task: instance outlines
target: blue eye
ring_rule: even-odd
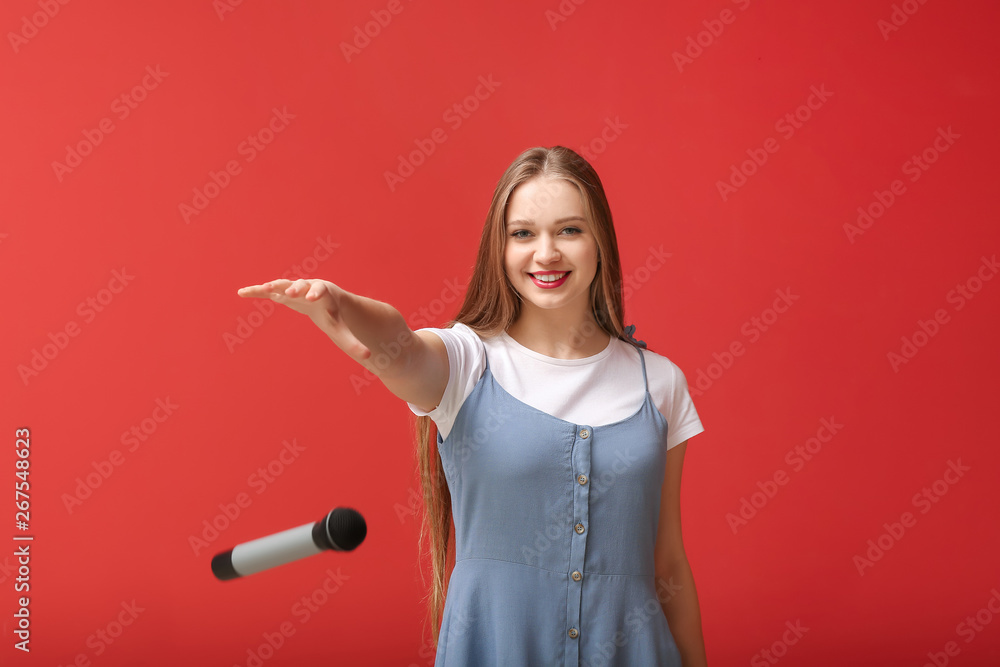
[[[519,239],[526,239],[533,234],[528,230],[520,229],[521,230],[516,230],[510,234],[510,236]],[[575,227],[565,227],[560,232],[561,234],[572,235],[578,235],[583,233],[582,229]]]

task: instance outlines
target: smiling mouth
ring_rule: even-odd
[[[533,283],[537,286],[544,289],[550,289],[555,288],[563,284],[569,276],[571,272],[553,272],[549,272],[529,273]]]

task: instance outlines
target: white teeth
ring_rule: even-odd
[[[559,280],[563,278],[566,274],[565,272],[559,274],[541,275],[533,274],[534,278],[542,282],[554,282]]]

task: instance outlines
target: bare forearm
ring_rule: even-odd
[[[354,359],[381,378],[391,377],[405,371],[415,337],[399,311],[389,304],[344,291],[339,298],[339,312],[344,323],[355,337],[370,350],[371,356],[366,359]],[[330,335],[330,322],[320,318],[314,318],[314,322],[326,333]]]
[[[659,587],[669,593],[661,597],[660,601],[676,644],[680,653],[683,667],[706,667],[707,660],[702,630],[699,604],[693,574],[687,559],[682,559],[656,576],[667,585]]]

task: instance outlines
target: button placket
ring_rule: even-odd
[[[565,653],[567,666],[571,665],[575,667],[579,664],[579,639],[582,629],[582,587],[589,521],[589,502],[592,443],[594,439],[593,429],[586,425],[575,425],[574,444],[571,457],[574,476],[572,484],[573,502],[573,513],[572,522],[568,528],[573,531],[567,571],[571,573],[568,583],[567,608],[567,635],[570,640]]]

